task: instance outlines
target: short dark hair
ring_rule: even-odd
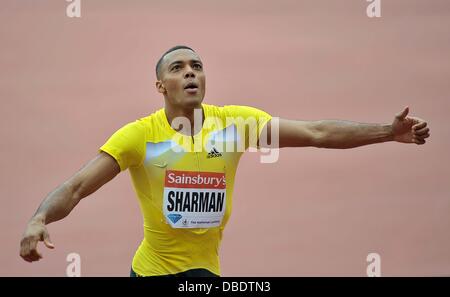
[[[160,68],[163,60],[166,55],[171,52],[180,49],[186,49],[190,50],[195,53],[195,51],[191,48],[187,46],[183,45],[178,45],[173,47],[168,50],[161,56],[156,65],[156,75],[157,79],[160,79]]]

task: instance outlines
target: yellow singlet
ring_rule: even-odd
[[[192,269],[204,268],[220,276],[219,249],[223,231],[231,212],[234,181],[237,165],[242,154],[252,143],[254,137],[258,138],[264,126],[272,117],[265,112],[252,107],[230,105],[221,107],[202,104],[205,119],[201,132],[193,136],[188,136],[173,129],[168,122],[164,109],[159,110],[148,116],[135,121],[124,126],[112,135],[100,149],[115,158],[122,172],[128,168],[143,216],[144,226],[144,238],[133,258],[132,267],[137,274],[144,276],[175,274]],[[244,121],[250,126],[254,118],[256,125],[256,135],[241,126]]]

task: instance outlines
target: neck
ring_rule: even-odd
[[[204,112],[200,103],[197,107],[187,108],[181,108],[177,106],[172,106],[166,102],[164,107],[166,116],[169,123],[172,127],[172,123],[175,118],[179,117],[187,119],[190,123],[191,130],[182,134],[189,133],[193,136],[194,135],[201,131],[203,125],[204,119]],[[197,113],[197,119],[195,116],[195,109],[201,109],[201,117],[198,116],[198,110]],[[175,125],[174,129],[178,131],[182,129],[182,127],[176,127],[179,125]],[[200,123],[196,123],[197,120]]]

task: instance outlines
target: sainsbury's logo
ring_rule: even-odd
[[[165,187],[180,188],[193,188],[216,189],[225,189],[226,187],[225,173],[207,172],[178,171],[172,170],[166,171]]]

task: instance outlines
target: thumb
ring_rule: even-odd
[[[403,120],[407,115],[409,111],[409,107],[407,107],[409,106],[405,107],[403,111],[402,111],[397,114],[396,113],[396,118],[400,120]]]
[[[46,231],[43,235],[43,241],[46,247],[52,249],[54,249],[54,246],[50,239],[49,235]]]

